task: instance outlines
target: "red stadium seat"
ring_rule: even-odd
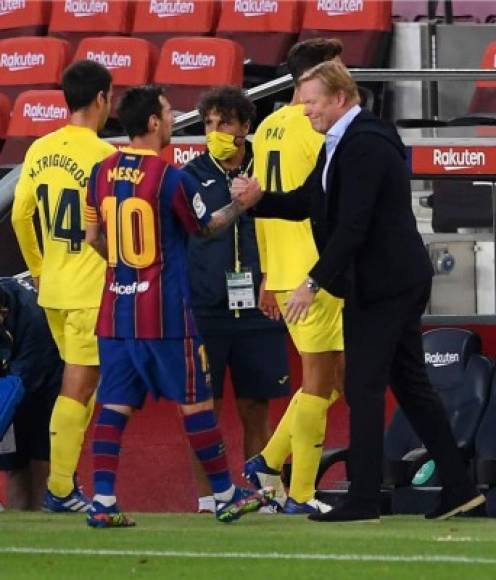
[[[475,82],[475,91],[469,106],[469,114],[484,113],[496,113],[496,81],[484,80],[480,80]],[[491,43],[486,47],[481,64],[481,68],[488,69],[496,69],[496,41]]]
[[[59,88],[62,73],[67,63],[68,46],[66,42],[60,39],[45,37],[41,43],[39,37],[22,37],[0,40],[0,90],[7,94],[12,101],[16,98],[19,93],[31,88],[44,89]]]
[[[287,52],[296,39],[301,28],[302,12],[303,4],[297,0],[276,0],[264,2],[254,2],[250,0],[223,0],[221,14],[217,31],[217,36],[229,38],[238,42],[242,45],[245,51],[245,57],[250,64],[273,66],[277,66],[286,60]]]
[[[300,40],[320,36],[340,38],[344,42],[343,61],[349,66],[367,67],[380,66],[385,66],[392,29],[391,0],[306,0],[305,5],[305,10]]]
[[[177,36],[203,36],[210,35],[215,29],[217,23],[220,3],[216,0],[192,0],[185,2],[173,2],[166,0],[139,0],[136,4],[131,34],[148,40],[160,48],[165,40]]]
[[[14,165],[22,162],[26,151],[30,144],[36,139],[67,124],[70,114],[67,107],[62,90],[30,90],[21,93],[15,101],[9,125],[7,131],[7,138],[3,149],[0,155],[0,165]]]
[[[33,0],[17,0],[19,1],[5,2],[0,3],[0,38],[12,38],[22,36],[46,35],[47,31],[50,9],[50,3],[47,1]]]
[[[96,34],[104,36],[117,35],[127,35],[130,29],[131,3],[127,0],[70,0],[60,1],[54,0],[52,8],[49,26],[49,34],[67,39],[70,43],[73,52],[82,38]]]
[[[158,58],[158,49],[146,40],[138,38],[118,37],[104,36],[106,37],[89,37],[80,41],[73,60],[87,59],[95,61],[107,67],[111,72],[113,79],[114,95],[112,113],[114,115],[117,102],[126,87],[150,82]]]
[[[161,52],[154,79],[158,83],[169,85],[168,97],[174,109],[184,111],[195,108],[199,99],[200,94],[212,86],[227,84],[241,86],[243,82],[243,62],[244,56],[242,47],[238,44],[227,39],[203,37],[178,37],[167,40],[164,44]]]

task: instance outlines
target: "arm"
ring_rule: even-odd
[[[13,227],[24,259],[31,273],[35,285],[37,285],[42,266],[42,256],[35,231],[33,222],[33,218],[36,208],[36,201],[32,178],[29,175],[29,155],[27,155],[15,191],[11,218]]]
[[[102,229],[99,223],[89,223],[87,219],[85,242],[92,246],[99,255],[106,260],[108,256],[107,247],[107,241]]]
[[[338,161],[340,170],[340,191],[335,193],[339,196],[339,214],[337,220],[337,225],[331,237],[310,274],[320,286],[327,288],[331,287],[333,280],[343,272],[350,264],[355,253],[365,241],[371,218],[381,189],[385,171],[384,158],[378,139],[383,139],[367,135],[352,140],[343,151]]]
[[[201,234],[205,237],[211,237],[223,231],[232,225],[245,211],[245,209],[238,200],[233,200],[232,202],[212,213],[207,224],[201,228]]]

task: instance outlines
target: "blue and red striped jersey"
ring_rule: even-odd
[[[167,164],[153,152],[129,148],[124,148],[94,166],[88,185],[86,218],[89,223],[100,222],[107,239],[108,264],[96,332],[101,337],[150,339],[191,337],[197,334],[190,306],[190,294],[187,270],[186,245],[188,235],[199,232],[209,221],[211,217],[198,191],[196,181],[188,174]]]

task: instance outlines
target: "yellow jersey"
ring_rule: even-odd
[[[253,138],[254,160],[254,175],[259,181],[264,191],[289,191],[301,185],[314,168],[325,137],[316,132],[305,115],[303,105],[287,105],[269,115],[259,126]],[[301,284],[318,259],[318,254],[311,229],[310,221],[294,222],[276,219],[256,219],[256,229],[262,272],[267,274],[266,289],[279,291],[292,290]]]
[[[85,241],[85,226],[86,188],[92,166],[116,151],[112,145],[102,140],[90,128],[68,125],[35,141],[27,151],[19,180],[16,187],[12,212],[12,222],[24,258],[32,275],[40,278],[39,303],[43,307],[57,309],[77,309],[99,307],[104,281],[106,263]],[[42,234],[43,253],[39,247],[33,223],[33,215],[38,208]]]

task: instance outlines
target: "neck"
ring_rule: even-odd
[[[162,148],[160,143],[158,139],[153,135],[148,134],[148,135],[134,137],[130,143],[131,148],[140,149],[151,150],[159,154],[160,154]]]
[[[94,114],[85,109],[82,109],[71,114],[70,119],[70,124],[76,126],[90,129],[96,133],[98,132],[99,126],[98,117]]]
[[[231,170],[240,167],[243,161],[245,154],[245,147],[244,142],[238,149],[236,153],[232,158],[225,160],[219,160],[220,165],[226,170]]]

